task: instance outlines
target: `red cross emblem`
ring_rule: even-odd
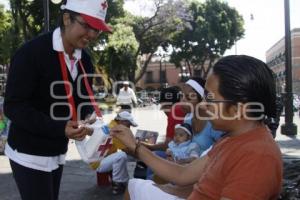
[[[101,2],[102,9],[105,10],[108,6],[106,1],[105,0],[102,4]]]
[[[98,151],[100,152],[100,156],[103,156],[107,150],[111,148],[112,146],[111,140],[113,139],[109,138],[107,139],[105,144],[99,146]]]

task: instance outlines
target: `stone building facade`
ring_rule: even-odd
[[[276,78],[276,88],[278,93],[283,93],[285,90],[285,39],[284,37],[281,39],[272,46],[266,53],[266,62],[267,64],[272,70],[275,74]],[[291,31],[291,43],[292,65],[292,75],[293,93],[299,95],[300,95],[300,28],[296,28]]]

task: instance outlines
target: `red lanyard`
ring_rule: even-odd
[[[67,67],[65,62],[64,55],[62,52],[59,52],[59,57],[61,69],[62,74],[65,88],[69,104],[70,104],[70,110],[72,118],[73,121],[77,121],[77,112],[76,110],[74,98],[71,91],[70,84],[67,73]],[[101,112],[96,102],[91,88],[87,78],[87,75],[84,68],[82,63],[80,59],[79,61],[79,64],[83,73],[84,83],[89,96],[91,102],[93,106],[97,116],[100,117],[102,116]]]

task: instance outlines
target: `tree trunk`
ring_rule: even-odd
[[[194,76],[193,75],[190,62],[188,61],[190,60],[186,60],[186,65],[187,63],[189,74],[190,72],[190,77]]]
[[[134,81],[134,83],[137,83],[143,76],[147,69],[148,65],[149,64],[154,53],[155,52],[151,52],[149,56],[145,62],[143,66],[141,71]]]
[[[212,57],[209,61],[209,65],[207,69],[204,74],[204,78],[206,79],[209,72],[213,65],[212,63],[216,60],[213,58]]]

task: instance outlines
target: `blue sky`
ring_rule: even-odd
[[[237,42],[236,48],[237,50],[237,54],[245,54],[253,56],[265,61],[265,54],[268,49],[284,36],[284,0],[222,0],[227,2],[232,7],[236,8],[243,17],[245,21],[245,34],[244,38]],[[151,15],[152,0],[127,0],[124,7],[131,12],[138,15]],[[290,0],[291,29],[298,27],[300,29],[300,0]],[[230,50],[226,51],[225,55],[235,54],[235,45]],[[7,4],[8,0],[0,0],[0,4]],[[252,21],[250,18],[251,14],[255,17]]]

